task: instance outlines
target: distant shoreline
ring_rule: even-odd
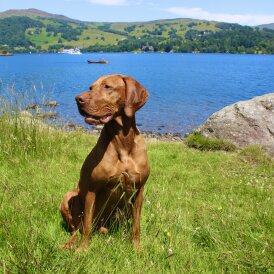
[[[182,141],[189,133],[184,134],[178,133],[161,133],[158,131],[146,130],[142,130],[138,127],[139,128],[140,132],[145,138],[149,140],[160,141]],[[66,131],[75,131],[79,130],[87,133],[97,137],[100,135],[101,131],[104,126],[103,124],[86,127],[76,123],[68,123],[64,122],[64,124],[60,125],[60,129]]]
[[[0,57],[7,57],[14,56],[14,54],[10,53],[0,53]]]
[[[208,51],[207,53],[201,52],[117,52],[113,51],[115,52],[84,52],[80,55],[77,55],[78,57],[82,55],[89,54],[154,54],[160,54],[158,55],[165,54],[190,54],[197,55],[195,54],[204,55],[266,55],[273,56],[274,54],[274,53],[231,53],[213,52],[209,53]],[[60,55],[56,52],[14,52],[14,54],[6,55],[1,55],[0,53],[0,56],[7,56],[26,55],[39,55],[43,54],[44,55],[49,54],[53,54]],[[67,56],[70,54],[63,54],[63,55]]]

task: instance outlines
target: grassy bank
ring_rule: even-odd
[[[0,272],[9,273],[273,273],[273,257],[271,253],[273,245],[273,225],[272,204],[273,162],[269,161],[259,149],[249,149],[233,152],[220,152],[201,151],[188,148],[182,143],[154,142],[148,141],[148,149],[151,166],[151,175],[147,183],[141,221],[141,239],[143,251],[137,254],[133,251],[130,240],[131,233],[123,227],[105,236],[94,233],[88,252],[81,254],[61,250],[58,246],[70,237],[63,227],[58,207],[64,193],[74,188],[77,183],[82,162],[95,143],[97,139],[84,132],[65,132],[41,127],[36,120],[15,119],[3,114],[0,121]]]

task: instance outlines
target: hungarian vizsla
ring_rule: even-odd
[[[133,78],[117,74],[101,77],[90,86],[90,90],[76,96],[76,100],[80,114],[85,117],[85,122],[89,124],[105,124],[97,143],[84,161],[80,174],[80,178],[77,189],[67,193],[64,197],[60,207],[62,216],[67,223],[71,232],[71,239],[62,246],[71,249],[76,242],[78,228],[82,233],[81,241],[77,251],[87,249],[92,230],[97,229],[103,233],[107,233],[110,224],[117,211],[124,212],[126,219],[132,217],[132,241],[135,249],[140,249],[140,218],[144,187],[149,175],[149,164],[144,140],[136,126],[135,117],[135,112],[143,106],[149,97],[147,90]]]

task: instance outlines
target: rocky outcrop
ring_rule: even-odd
[[[1,51],[0,54],[0,56],[13,56],[13,54],[6,51]]]
[[[262,95],[247,101],[241,101],[226,107],[215,113],[201,126],[196,131],[207,137],[224,139],[229,141],[240,147],[252,144],[256,144],[262,146],[270,155],[274,156],[274,93]]]

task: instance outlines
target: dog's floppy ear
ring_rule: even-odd
[[[145,104],[149,96],[148,92],[141,84],[131,77],[123,77],[123,79],[125,83],[126,88],[125,93],[125,105],[124,109],[125,115],[129,117],[133,117],[135,112]]]

